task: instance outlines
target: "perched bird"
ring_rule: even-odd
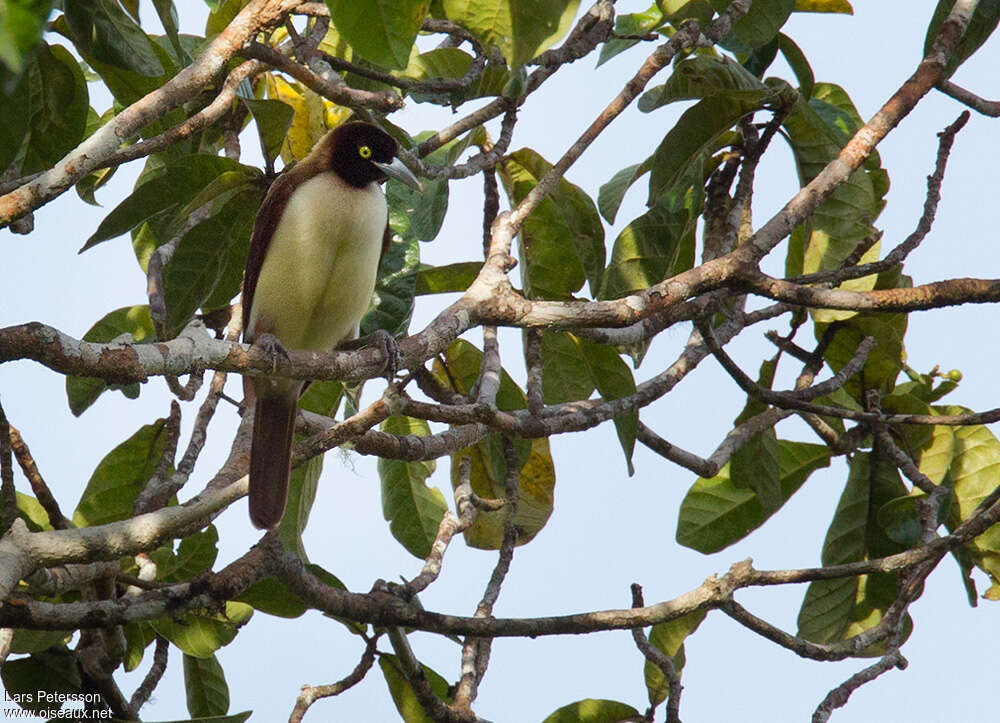
[[[334,128],[317,143],[308,156],[277,178],[271,186],[256,217],[244,279],[243,300],[244,340],[267,350],[272,355],[285,355],[285,349],[328,350],[356,336],[373,292],[380,257],[388,240],[387,202],[378,184],[390,176],[418,189],[421,184],[397,158],[397,142],[377,126],[354,121]],[[290,469],[290,457],[297,401],[304,387],[303,381],[259,376],[251,379],[255,408],[249,483],[250,520],[260,529],[276,527],[284,513]]]

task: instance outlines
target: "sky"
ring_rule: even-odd
[[[822,541],[846,477],[842,463],[814,474],[798,494],[762,528],[723,552],[705,556],[674,543],[677,508],[695,476],[636,446],[635,475],[629,479],[611,424],[551,440],[557,476],[554,514],[536,540],[518,549],[494,614],[505,617],[549,615],[629,606],[631,582],[643,584],[647,602],[671,599],[750,556],[760,570],[818,565]],[[121,306],[145,303],[145,282],[124,236],[77,256],[77,251],[102,218],[128,191],[140,164],[131,164],[98,197],[104,209],[87,206],[72,191],[35,214],[35,232],[21,237],[0,230],[0,326],[40,320],[78,338],[102,315]],[[982,643],[1000,637],[1000,608],[986,600],[970,609],[955,565],[947,559],[930,578],[923,596],[911,608],[916,628],[902,651],[910,665],[858,690],[834,721],[906,720],[918,723],[982,719],[995,687],[995,660]],[[806,720],[828,691],[869,663],[859,660],[828,664],[802,660],[714,612],[687,643],[682,718],[702,722]],[[540,720],[562,705],[587,697],[616,699],[646,710],[643,662],[627,631],[497,642],[475,711],[494,722]],[[0,397],[11,423],[19,428],[65,511],[72,509],[97,461],[138,427],[167,414],[170,398],[162,379],[151,380],[135,402],[107,393],[78,420],[67,411],[63,377],[29,361],[0,365]],[[854,0],[854,17],[796,14],[783,30],[805,51],[818,81],[836,82],[847,89],[863,117],[869,118],[917,66],[934,1],[895,3]],[[217,653],[228,677],[232,713],[254,708],[253,722],[286,719],[301,685],[333,682],[351,671],[363,649],[358,639],[314,612],[289,622],[258,613],[232,644]],[[382,517],[375,458],[336,452],[328,454],[305,543],[311,559],[335,573],[353,590],[368,590],[375,578],[413,577],[422,565],[393,540]],[[998,159],[993,120],[975,114],[955,142],[934,229],[905,265],[916,283],[961,276],[998,277],[1000,257],[991,231],[995,192],[988,176]],[[641,64],[645,50],[637,47],[595,70],[592,57],[561,70],[522,108],[512,149],[530,146],[554,162]],[[959,368],[965,379],[947,402],[983,409],[999,406],[991,372],[998,350],[995,306],[913,313],[907,338],[908,364],[919,370]],[[893,183],[880,220],[884,249],[901,241],[917,223],[937,148],[936,133],[955,119],[962,107],[934,92],[878,148]],[[712,360],[707,360],[672,393],[642,413],[643,420],[672,442],[706,457],[713,451],[744,404],[744,396]],[[616,120],[566,176],[596,199],[598,188],[622,167],[645,159],[682,109],[666,109],[647,115],[632,107]],[[442,577],[420,596],[426,609],[472,615],[496,557],[458,544],[449,548]],[[476,178],[452,184],[449,215],[438,239],[421,247],[423,261],[437,264],[480,257],[481,182]],[[312,706],[310,720],[394,720],[397,716],[377,668],[352,691]],[[798,188],[791,154],[778,139],[762,164],[754,200],[755,227],[771,217]],[[736,598],[752,611],[792,633],[804,587],[742,591]],[[182,498],[195,494],[223,460],[237,423],[235,412],[223,405],[210,426],[210,442]],[[220,553],[216,569],[241,555],[258,538],[240,501],[219,517]],[[187,717],[179,653],[143,716],[153,722]],[[957,72],[954,81],[986,97],[1000,95],[991,81],[1000,62],[1000,41],[993,40]],[[417,632],[411,642],[421,660],[451,681],[458,678],[460,648],[453,643]],[[689,331],[678,327],[658,337],[636,375],[639,382],[674,361]],[[748,329],[728,349],[750,371],[772,352],[762,332],[783,322]],[[450,122],[449,110],[410,106],[392,119],[413,133]],[[607,234],[609,243],[625,224],[643,212],[644,189],[636,184]],[[506,330],[500,340],[507,368],[523,385],[519,333]],[[450,297],[421,297],[411,329],[421,329]],[[197,0],[180,0],[183,29],[198,30],[206,10]],[[150,662],[151,650],[137,672],[117,678],[127,695],[139,684]],[[449,496],[448,463],[442,459],[431,481]],[[783,437],[814,441],[800,424],[780,427]],[[245,162],[256,162],[251,136],[244,136]],[[621,1],[618,13],[644,10],[644,4]],[[780,60],[768,73],[794,80]],[[183,429],[188,432],[197,407],[188,404]],[[464,337],[479,346],[482,336],[476,329]],[[18,489],[29,489],[18,473]]]

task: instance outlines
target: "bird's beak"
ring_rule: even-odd
[[[400,181],[414,190],[418,191],[422,190],[422,185],[413,173],[403,164],[399,158],[394,158],[390,163],[372,162],[390,178]]]

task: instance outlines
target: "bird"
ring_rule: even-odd
[[[379,260],[389,241],[387,201],[379,183],[391,177],[419,190],[420,182],[398,157],[398,144],[386,131],[366,122],[347,122],[332,129],[320,139],[306,157],[278,176],[267,191],[255,219],[244,277],[242,312],[244,341],[263,349],[274,358],[287,355],[286,349],[326,351],[356,337],[374,290]],[[306,384],[301,380],[254,376],[244,385],[255,402],[249,478],[249,510],[251,522],[259,529],[274,529],[282,520],[287,498],[292,440],[298,399]]]

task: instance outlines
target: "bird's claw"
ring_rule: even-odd
[[[399,367],[400,356],[398,346],[393,336],[387,331],[383,329],[376,329],[370,336],[370,346],[376,346],[382,352],[385,359],[385,364],[383,368],[383,376],[390,381],[394,378]]]
[[[362,337],[349,340],[338,345],[337,349],[344,351],[355,350],[366,348],[376,348],[381,351],[385,360],[382,375],[391,382],[398,370],[400,357],[397,344],[393,336],[387,331],[383,329],[377,329]]]
[[[272,374],[276,371],[278,360],[282,359],[286,361],[291,361],[287,351],[276,336],[270,333],[263,333],[254,339],[253,344],[271,359],[272,363]]]

